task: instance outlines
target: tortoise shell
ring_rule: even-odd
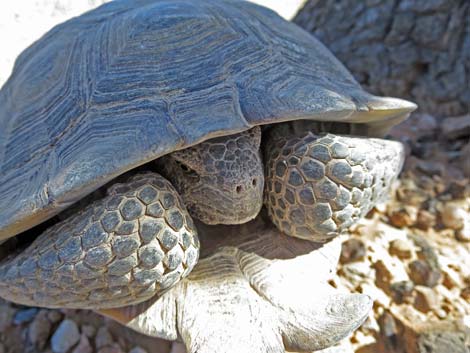
[[[122,173],[166,154],[217,136],[233,134],[258,125],[301,119],[363,123],[372,130],[382,131],[404,117],[415,108],[414,104],[402,100],[376,97],[364,92],[352,76],[328,50],[308,33],[269,10],[245,1],[221,0],[122,0],[111,2],[55,27],[27,49],[18,57],[12,74],[0,92],[0,241],[41,223]]]

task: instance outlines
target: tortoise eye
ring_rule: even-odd
[[[183,164],[180,163],[180,166],[183,171],[187,173],[192,171],[187,165]]]
[[[185,175],[199,179],[199,177],[198,173],[189,167],[185,164],[178,161],[177,160],[177,164],[181,169]]]

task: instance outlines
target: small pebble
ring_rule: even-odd
[[[455,199],[464,199],[468,197],[470,197],[470,186],[468,180],[469,179],[463,179],[459,180],[452,180],[448,188],[447,192],[449,192],[450,193],[452,198]],[[470,155],[470,141],[468,145],[469,149],[468,153],[469,152],[466,156]]]
[[[89,341],[88,337],[84,334],[82,333],[80,340],[78,344],[74,349],[72,352],[73,353],[93,353],[93,349]]]
[[[119,345],[115,344],[110,345],[112,346],[106,346],[99,349],[97,353],[124,353],[122,349]]]
[[[389,251],[391,255],[394,255],[402,259],[409,259],[412,257],[413,249],[413,245],[408,241],[400,239],[396,239],[391,242],[390,241]]]
[[[393,208],[387,212],[391,224],[396,227],[399,228],[407,227],[411,226],[416,222],[417,218],[417,208],[410,206],[403,206],[405,207]]]
[[[470,287],[467,287],[461,290],[461,294],[460,294],[463,299],[469,302],[470,302]]]
[[[446,138],[450,140],[454,140],[459,137],[466,136],[470,131],[470,115],[470,114],[452,117],[447,117],[442,120],[441,127],[441,132]]]
[[[409,264],[409,275],[411,279],[415,284],[420,285],[428,286],[429,287],[433,287],[437,285],[441,277],[440,271],[436,270],[431,267],[427,261],[421,260],[415,260]]]
[[[456,231],[456,239],[461,242],[470,242],[470,215],[465,221],[463,227],[460,229]]]
[[[186,353],[186,349],[184,344],[180,342],[173,342],[171,348],[171,352],[169,353]]]
[[[358,261],[364,258],[366,254],[366,248],[364,244],[360,239],[352,238],[342,243],[342,247],[340,261],[342,264]]]
[[[33,320],[37,313],[38,313],[38,309],[36,308],[31,308],[27,309],[19,310],[14,317],[13,322],[15,325],[19,325],[27,323]]]
[[[8,327],[12,325],[13,319],[14,316],[16,311],[11,307],[8,305],[4,305],[0,307],[0,331],[5,331]]]
[[[416,166],[418,170],[427,175],[431,177],[435,175],[440,175],[441,177],[444,173],[445,167],[442,163],[438,162],[422,160],[419,160]]]
[[[51,348],[54,353],[65,353],[80,341],[80,334],[77,326],[75,322],[71,320],[67,319],[61,322],[61,323],[53,335],[51,339]]]
[[[62,315],[59,311],[55,310],[49,310],[47,315],[50,322],[53,324],[57,323],[61,321],[63,316]]]
[[[95,339],[95,347],[98,349],[103,348],[101,347],[109,346],[114,343],[113,337],[112,336],[107,328],[103,326],[98,329]]]
[[[441,211],[441,220],[445,227],[455,230],[460,230],[464,226],[465,218],[469,216],[461,205],[453,203],[446,203]]]
[[[418,213],[417,217],[416,226],[420,229],[424,230],[428,230],[429,228],[433,228],[436,224],[436,216],[432,212],[425,210],[419,210]]]
[[[439,310],[439,300],[435,292],[430,288],[423,286],[416,286],[415,289],[416,295],[414,304],[415,308],[425,313],[426,313],[432,310]]]
[[[414,285],[412,281],[398,281],[400,282],[395,282],[390,285],[391,295],[392,293],[392,298],[395,302],[399,304],[403,303],[406,299],[410,297],[413,291],[414,287]]]
[[[146,353],[148,352],[139,346],[133,348],[128,352],[131,353]]]
[[[394,337],[398,333],[397,326],[395,320],[392,315],[388,312],[384,312],[384,314],[379,317],[378,322],[381,329],[381,332],[385,337],[390,338]]]
[[[29,326],[28,331],[28,337],[30,342],[37,348],[41,350],[45,347],[51,333],[52,325],[48,319],[46,310],[41,310],[36,316],[32,322]]]
[[[440,308],[434,311],[437,317],[441,319],[445,319],[447,317],[447,313],[444,309],[440,309]]]
[[[96,329],[94,326],[90,325],[82,325],[81,328],[81,332],[87,336],[89,338],[93,338],[96,334]]]

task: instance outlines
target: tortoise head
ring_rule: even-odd
[[[172,183],[182,196],[187,208],[192,215],[207,224],[239,224],[244,223],[256,217],[262,206],[262,198],[264,183],[263,168],[260,153],[261,131],[258,126],[248,131],[233,135],[213,139],[183,150],[174,152],[158,160],[158,164],[162,172]]]

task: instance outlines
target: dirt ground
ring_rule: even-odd
[[[425,353],[470,352],[470,161],[469,134],[450,120],[441,121],[428,114],[414,114],[408,121],[393,130],[392,135],[407,145],[408,157],[404,170],[388,202],[376,208],[344,238],[341,263],[331,284],[337,287],[368,294],[374,299],[374,308],[366,323],[338,348],[335,352],[352,353]],[[181,345],[143,336],[89,311],[28,308],[0,301],[0,353],[34,352],[113,353],[176,353],[185,351]],[[25,47],[55,24],[105,2],[105,0],[71,1],[37,0],[19,0],[0,6],[0,42],[2,46],[0,61],[0,85],[8,78],[15,58]],[[284,8],[287,18],[296,11],[291,8]],[[284,1],[270,1],[271,4],[286,5]],[[288,5],[298,6],[302,1],[296,1]]]

